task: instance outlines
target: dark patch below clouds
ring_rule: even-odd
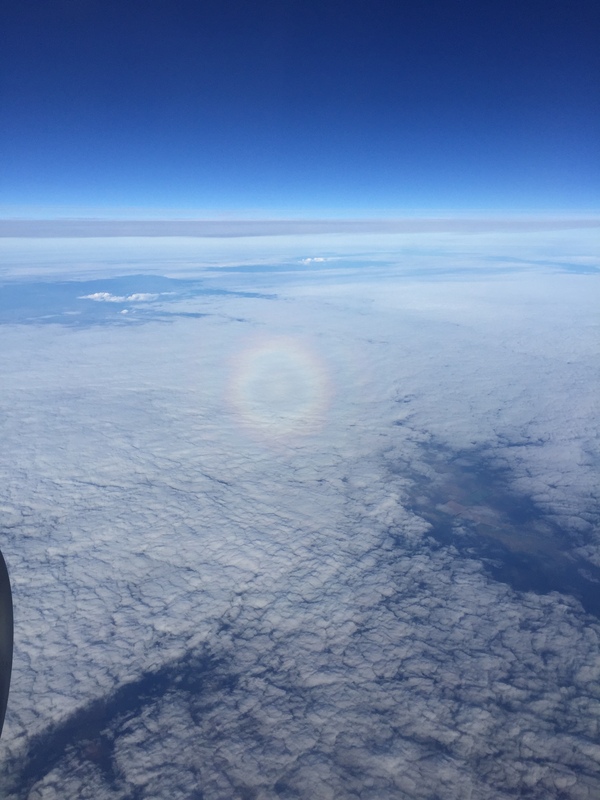
[[[431,535],[441,543],[454,545],[464,556],[481,559],[489,573],[494,579],[508,584],[517,591],[531,591],[542,594],[556,591],[576,598],[587,612],[600,618],[600,569],[571,552],[574,538],[529,498],[518,495],[509,488],[509,469],[494,466],[489,455],[477,452],[452,453],[442,446],[429,448],[423,460],[435,471],[436,477],[429,480],[417,475],[410,508],[431,524]]]

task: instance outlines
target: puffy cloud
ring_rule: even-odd
[[[128,302],[149,302],[157,299],[161,294],[153,293],[135,293],[125,296],[116,296],[108,292],[96,292],[91,294],[81,296],[77,299],[87,299],[99,302],[123,303]]]

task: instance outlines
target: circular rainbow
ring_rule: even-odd
[[[258,340],[235,357],[229,396],[232,407],[241,423],[256,434],[275,440],[284,437],[304,435],[315,432],[322,426],[325,412],[329,404],[330,388],[327,373],[321,360],[313,350],[302,340],[285,336]]]

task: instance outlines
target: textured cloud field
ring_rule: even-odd
[[[337,237],[301,238],[277,242],[235,243],[246,255],[191,259],[191,243],[173,244],[178,253],[152,262],[125,242],[123,260],[77,261],[57,265],[55,245],[47,260],[19,257],[7,264],[0,311],[1,369],[0,542],[13,580],[16,634],[13,682],[0,753],[2,794],[8,799],[159,798],[210,800],[285,798],[597,798],[600,794],[600,667],[598,491],[598,270],[582,233],[475,236],[432,244],[382,236],[376,249]]]

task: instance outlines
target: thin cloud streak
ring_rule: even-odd
[[[73,237],[77,238],[100,237],[169,237],[232,238],[239,237],[329,233],[406,233],[439,232],[476,233],[511,231],[527,232],[589,228],[600,228],[600,217],[591,216],[581,217],[520,216],[467,218],[449,216],[445,217],[422,217],[387,219],[316,219],[166,220],[54,219],[41,220],[23,219],[0,219],[0,237],[47,238]]]

